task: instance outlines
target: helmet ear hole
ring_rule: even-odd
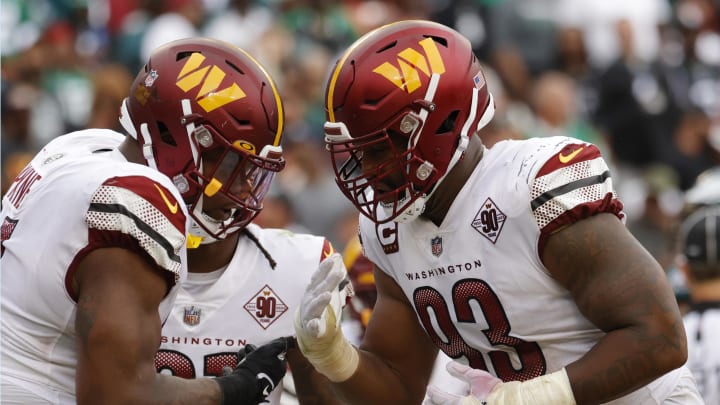
[[[160,135],[160,139],[166,144],[170,145],[177,148],[177,144],[172,135],[165,124],[162,122],[158,121],[157,124]]]
[[[453,110],[448,116],[440,125],[435,132],[435,134],[442,134],[452,132],[455,128],[456,121],[459,114],[459,110]]]

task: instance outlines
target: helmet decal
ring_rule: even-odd
[[[153,70],[150,71],[145,79],[144,83],[145,87],[152,87],[155,81],[158,77],[157,71],[153,69]]]
[[[155,70],[151,70],[147,75],[144,81],[143,86],[138,85],[133,93],[133,96],[141,106],[145,106],[147,103],[151,95],[149,88],[153,85],[158,76],[157,72]]]
[[[400,69],[386,61],[372,71],[377,73],[389,80],[398,87],[405,90],[408,93],[412,93],[420,87],[421,83],[418,71],[419,70],[427,76],[434,74],[441,74],[445,73],[445,66],[433,38],[426,38],[418,43],[425,53],[423,54],[412,48],[407,48],[398,53],[397,58]]]
[[[184,65],[178,76],[176,85],[186,93],[202,84],[202,86],[198,92],[196,98],[198,105],[203,108],[206,112],[210,112],[229,103],[246,97],[245,93],[235,82],[223,89],[217,90],[227,74],[222,69],[215,65],[200,67],[205,58],[201,53],[193,53]]]

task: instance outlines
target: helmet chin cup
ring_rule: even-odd
[[[411,221],[417,218],[424,212],[426,205],[426,196],[421,196],[408,205],[408,207],[399,214],[393,221],[399,223],[406,223]]]
[[[198,204],[191,209],[189,234],[197,238],[201,238],[200,244],[208,244],[223,240],[244,228],[250,220],[237,221],[237,218],[245,212],[245,210],[239,209],[234,209],[229,217],[223,221],[217,220],[207,215],[203,210],[203,204],[204,196],[200,197]]]
[[[219,241],[211,235],[201,226],[192,218],[190,221],[190,226],[188,229],[188,240],[187,244],[188,248],[196,248],[202,245],[210,244]]]

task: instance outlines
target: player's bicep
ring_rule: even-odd
[[[402,376],[405,383],[413,385],[413,391],[417,390],[424,391],[430,376],[437,352],[436,348],[420,325],[413,307],[395,281],[382,271],[376,268],[374,272],[378,296],[375,306],[360,348],[372,352],[380,358]]]
[[[118,248],[101,248],[90,252],[79,264],[75,277],[78,288],[78,299],[75,325],[78,339],[77,394],[79,403],[119,403],[129,399],[149,385],[155,377],[154,354],[159,344],[161,324],[158,307],[168,288],[168,281],[157,267],[148,264],[145,258],[129,250]]]
[[[676,312],[672,291],[668,286],[663,270],[657,262],[636,240],[618,218],[611,214],[599,214],[578,222],[554,234],[549,238],[544,257],[546,266],[555,279],[571,292],[581,312],[598,327],[606,331],[638,324],[655,322],[660,317],[675,318]]]

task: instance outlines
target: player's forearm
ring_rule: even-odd
[[[149,378],[140,378],[135,381],[116,381],[106,384],[96,381],[87,381],[87,384],[79,384],[77,401],[78,405],[93,404],[101,403],[110,405],[117,404],[157,405],[220,405],[222,400],[219,386],[216,382],[208,378],[195,379],[191,380],[167,375],[157,374]]]
[[[356,371],[348,380],[333,384],[334,391],[343,398],[343,403],[355,405],[380,404],[418,404],[422,402],[426,384],[415,384],[416,386],[407,385],[414,382],[401,377],[399,372],[371,353],[358,349],[359,359],[359,365]]]
[[[158,377],[154,386],[155,401],[151,404],[184,405],[196,404],[201,405],[222,405],[222,396],[220,386],[212,378],[201,378],[189,380],[177,377],[158,374]]]
[[[650,334],[640,329],[627,328],[610,332],[592,349],[582,358],[566,367],[567,372],[577,403],[581,405],[603,403],[627,394],[647,384],[666,373],[683,365],[687,356],[684,344],[679,343],[676,334],[683,332],[677,331],[670,336],[664,333]],[[674,328],[683,328],[680,323]]]
[[[311,363],[297,350],[288,350],[287,357],[297,398],[300,405],[341,405],[342,403],[333,390],[331,385],[326,377],[316,371]]]

